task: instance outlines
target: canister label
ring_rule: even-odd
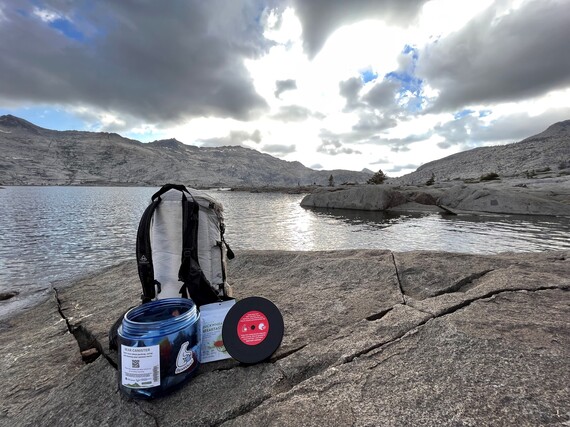
[[[132,347],[121,345],[121,384],[126,387],[137,389],[155,387],[160,385],[160,345],[144,347]]]

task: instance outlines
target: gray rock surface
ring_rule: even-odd
[[[55,290],[53,298],[0,324],[1,367],[0,396],[2,403],[0,425],[199,425],[274,426],[414,425],[437,426],[476,425],[559,426],[570,425],[570,251],[484,256],[430,252],[395,253],[375,250],[319,252],[241,251],[230,264],[230,280],[238,298],[259,294],[274,301],[283,313],[286,332],[281,346],[268,362],[246,366],[230,360],[203,365],[198,375],[177,392],[155,401],[134,401],[117,392],[115,356],[107,347],[107,329],[124,310],[137,302],[140,289],[135,264],[129,261],[77,281],[73,286]],[[91,364],[83,363],[80,352],[92,347],[102,354]]]
[[[311,193],[304,197],[301,203],[302,206],[309,207],[344,209],[373,210],[383,210],[388,209],[391,205],[391,201],[394,196],[394,192],[389,188],[385,186],[380,186],[368,185],[342,189],[325,189]]]
[[[457,211],[497,213],[504,214],[520,214],[560,216],[570,215],[570,204],[566,204],[553,200],[548,200],[547,195],[540,196],[533,194],[528,194],[524,188],[518,187],[495,188],[479,184],[477,185],[467,185],[463,184],[454,186],[447,191],[439,198],[438,203],[443,206]],[[570,185],[570,180],[566,185]]]
[[[334,189],[324,189],[305,196],[301,202],[302,206],[313,208],[333,208],[337,209],[411,211],[464,213],[480,213],[557,216],[570,216],[570,177],[562,177],[538,184],[531,180],[506,180],[498,182],[465,184],[449,183],[432,186],[397,186],[392,184],[355,186],[350,188]]]

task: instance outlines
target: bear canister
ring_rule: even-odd
[[[118,345],[119,389],[129,397],[148,399],[162,396],[177,388],[193,376],[200,363],[201,330],[199,326],[199,312],[192,299],[178,298],[170,298],[149,302],[130,310],[126,313],[118,330]]]

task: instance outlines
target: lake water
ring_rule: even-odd
[[[227,241],[233,249],[293,250],[298,251],[366,248],[389,249],[394,251],[433,250],[485,254],[509,251],[519,252],[570,249],[570,219],[562,218],[514,216],[444,216],[437,214],[411,214],[401,215],[341,210],[309,210],[299,206],[303,195],[214,191],[209,193],[224,203],[227,231]],[[47,294],[52,284],[61,285],[73,278],[134,257],[136,232],[140,218],[156,188],[76,187],[8,187],[0,190],[0,292],[12,290],[20,292],[18,297],[0,303],[0,316]]]

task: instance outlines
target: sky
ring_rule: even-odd
[[[408,173],[427,162],[476,147],[512,143],[542,131],[555,122],[570,119],[570,0],[174,0],[166,2],[151,0],[0,0],[0,114],[13,114],[49,129],[115,132],[143,142],[171,138],[197,146],[241,145],[316,169],[382,170],[393,177]]]

